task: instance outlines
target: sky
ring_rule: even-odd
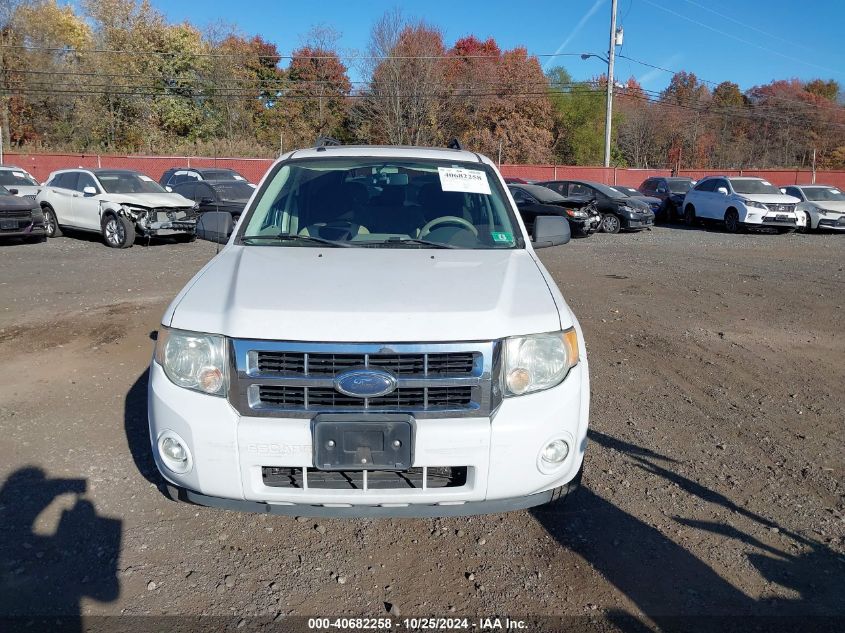
[[[625,58],[668,69],[694,72],[699,78],[716,83],[727,80],[737,83],[744,90],[776,79],[829,77],[845,84],[845,48],[842,44],[842,30],[845,25],[845,0],[733,0],[618,0],[618,25],[624,28],[624,44],[617,48],[616,79],[622,81],[634,76],[647,90],[663,90],[672,74]],[[562,64],[577,81],[606,73],[606,63],[596,58],[581,60],[580,53],[608,53],[611,0],[530,0],[526,2],[495,0],[250,0],[233,4],[230,0],[151,0],[152,4],[173,21],[187,20],[198,26],[221,22],[233,25],[245,35],[259,35],[276,44],[282,55],[302,44],[304,35],[315,25],[331,26],[340,33],[338,48],[346,54],[364,53],[372,25],[384,12],[398,7],[407,18],[424,20],[442,29],[447,45],[471,33],[482,39],[493,37],[503,49],[523,46],[538,57],[545,69]],[[362,79],[355,61],[348,61],[352,80]]]

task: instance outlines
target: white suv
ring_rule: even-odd
[[[193,240],[195,228],[195,203],[179,194],[170,193],[146,175],[134,171],[111,169],[71,169],[53,172],[35,199],[44,212],[48,237],[60,237],[64,228],[100,233],[108,246],[115,248],[127,248],[133,245],[137,233],[144,237],[174,235]]]
[[[693,224],[697,221],[714,221],[723,223],[727,231],[734,233],[744,228],[759,227],[777,228],[781,232],[789,232],[805,225],[805,213],[795,211],[798,199],[781,193],[774,185],[760,178],[740,177],[710,176],[702,179],[686,194],[683,205],[683,214],[687,224]]]
[[[534,225],[533,247],[500,174],[489,159],[462,150],[373,147],[320,147],[288,153],[273,165],[252,198],[224,249],[181,290],[163,317],[150,370],[148,408],[153,455],[173,499],[233,509],[310,516],[443,516],[507,511],[562,500],[578,486],[586,443],[590,389],[586,353],[579,323],[533,249],[568,242],[569,226],[562,217],[538,217]],[[231,230],[231,214],[210,212],[200,218],[196,232],[201,239],[224,241]]]

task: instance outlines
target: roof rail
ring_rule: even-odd
[[[447,149],[461,150],[463,149],[462,145],[458,138],[454,137],[447,143]]]
[[[315,148],[331,146],[340,146],[342,143],[338,140],[332,137],[324,136],[320,136],[315,140],[314,145]]]

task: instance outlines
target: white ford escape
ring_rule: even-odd
[[[321,147],[288,153],[267,172],[232,234],[230,214],[204,214],[197,226],[198,237],[229,242],[183,289],[164,314],[149,378],[149,423],[155,460],[173,499],[232,509],[310,516],[440,516],[506,511],[563,500],[579,483],[586,442],[589,402],[588,366],[580,326],[533,249],[568,242],[569,226],[561,217],[538,218],[532,236],[527,235],[501,177],[490,159],[462,150],[376,147]]]

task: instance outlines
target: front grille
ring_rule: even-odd
[[[307,408],[316,410],[324,408],[337,409],[351,408],[360,410],[364,408],[364,399],[342,394],[330,387],[260,386],[258,389],[260,402],[265,405]],[[387,395],[367,399],[367,408],[398,408],[409,409],[461,408],[470,405],[472,398],[472,387],[468,386],[454,387],[399,388]]]
[[[768,204],[767,207],[771,212],[782,213],[792,213],[795,209],[796,204]]]
[[[310,417],[316,413],[361,411],[410,413],[418,417],[487,416],[501,400],[500,391],[493,389],[494,368],[498,368],[499,344],[493,342],[442,344],[343,344],[232,340],[233,381],[229,394],[233,406],[244,415]],[[389,373],[395,379],[395,388],[387,394],[366,398],[345,395],[336,388],[335,380],[345,372],[366,368]]]
[[[4,210],[0,209],[0,219],[24,219],[28,221],[31,219],[32,211],[24,209],[25,210]]]
[[[269,374],[285,374],[334,375],[349,369],[368,367],[381,369],[389,372],[396,376],[425,375],[470,375],[479,354],[469,353],[399,354],[386,354],[366,355],[362,354],[302,353],[259,351],[256,355],[256,363],[259,372]]]
[[[462,467],[417,467],[404,471],[367,471],[365,480],[364,471],[322,471],[311,468],[291,467],[262,467],[262,479],[265,486],[277,488],[302,489],[367,490],[376,489],[413,489],[462,487],[467,483],[468,467]]]

